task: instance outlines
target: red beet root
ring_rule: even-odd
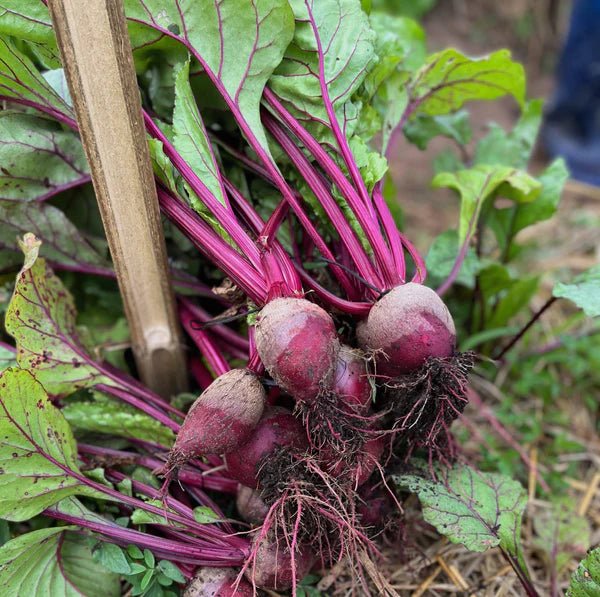
[[[251,524],[256,525],[262,524],[266,517],[269,509],[257,491],[241,484],[237,491],[236,505],[238,512],[243,520]]]
[[[193,404],[179,432],[169,458],[171,466],[180,466],[191,458],[206,454],[221,454],[229,452],[237,448],[248,439],[263,413],[265,401],[265,391],[258,377],[247,369],[236,369],[223,374],[208,387]]]
[[[294,560],[285,540],[276,541],[270,533],[267,537],[261,538],[260,535],[256,537],[254,546],[252,566],[247,569],[245,573],[248,579],[258,587],[265,589],[281,591],[291,589],[294,585],[294,578],[297,584],[310,570],[315,560],[314,556],[308,547],[302,546],[294,551]]]
[[[378,437],[370,440],[365,443],[362,454],[359,456],[355,475],[356,481],[356,485],[360,486],[367,481],[375,470],[382,456],[384,448],[384,441],[382,437]]]
[[[287,410],[279,407],[272,407],[267,409],[250,438],[244,445],[239,446],[237,450],[227,454],[225,459],[230,475],[242,484],[254,489],[258,487],[258,475],[260,464],[264,457],[271,453],[279,447],[288,447],[305,448],[307,444],[307,439],[303,428],[299,421]]]
[[[254,593],[252,586],[243,578],[236,584],[237,574],[234,570],[218,568],[205,567],[199,569],[196,575],[184,590],[183,597],[252,597]]]
[[[354,456],[354,462],[350,467],[347,461],[336,459],[332,459],[330,463],[326,464],[328,471],[332,476],[337,478],[344,475],[351,479],[355,487],[360,487],[368,480],[380,461],[384,448],[384,440],[380,437],[375,437],[365,442],[360,452]]]
[[[361,411],[366,411],[370,403],[372,391],[372,388],[366,361],[359,352],[347,346],[342,345],[340,349],[336,363],[336,368],[331,390],[333,394],[337,395],[340,401]]]
[[[304,299],[286,298],[278,298],[268,303],[258,316],[256,330],[256,342],[258,353],[267,370],[280,387],[284,389],[298,400],[309,402],[314,401],[323,389],[328,389],[335,371],[335,362],[339,348],[335,325],[330,315],[319,306]]]
[[[375,490],[371,487],[367,486],[366,490],[360,492],[362,500],[358,505],[357,510],[362,526],[374,529],[380,529],[386,522],[393,510],[389,495],[380,490]]]
[[[429,357],[449,357],[454,353],[456,341],[455,327],[451,315],[443,302],[433,290],[420,284],[408,283],[401,286],[397,286],[376,302],[370,312],[365,324],[361,325],[358,334],[358,341],[362,348],[375,350],[377,362],[377,373],[393,377],[413,371],[421,367]]]

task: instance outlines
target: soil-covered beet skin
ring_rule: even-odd
[[[280,387],[292,395],[296,400],[311,402],[315,400],[323,390],[329,387],[335,371],[335,363],[339,348],[339,343],[334,322],[329,314],[319,306],[304,299],[292,298],[278,298],[268,303],[261,311],[257,319],[256,334],[256,344],[259,355],[267,370]]]
[[[301,546],[294,552],[294,560],[285,540],[281,539],[277,542],[270,533],[267,537],[261,539],[259,534],[255,539],[252,566],[247,569],[245,573],[248,579],[259,588],[280,591],[284,591],[292,588],[294,584],[294,575],[297,584],[309,572],[315,561],[314,555],[307,546]]]
[[[254,489],[258,488],[258,474],[261,461],[266,456],[281,447],[286,447],[303,449],[307,447],[307,440],[305,432],[300,422],[286,409],[279,407],[268,408],[248,441],[236,450],[226,455],[225,459],[229,473],[232,477],[244,485]]]
[[[223,454],[236,449],[248,439],[263,414],[266,397],[265,391],[258,377],[248,369],[236,369],[225,373],[216,379],[200,396],[191,407],[179,432],[172,452],[185,460],[205,454]]]
[[[202,567],[198,569],[197,573],[184,590],[183,597],[253,597],[254,593],[253,588],[243,577],[236,585],[237,573],[233,569],[221,568]]]
[[[357,335],[361,348],[375,351],[378,375],[394,377],[416,370],[424,364],[429,357],[449,357],[455,352],[456,334],[454,323],[450,313],[444,303],[434,291],[422,284],[408,283],[392,289],[374,304],[365,323],[360,328]]]
[[[251,524],[256,525],[262,524],[266,517],[269,509],[257,491],[244,485],[240,485],[237,492],[236,503],[237,510],[243,520]]]

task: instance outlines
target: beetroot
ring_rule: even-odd
[[[262,310],[257,318],[256,335],[256,344],[259,355],[265,367],[279,386],[300,401],[312,402],[330,385],[335,371],[335,362],[339,349],[335,325],[330,315],[320,307],[304,299],[290,298],[277,298],[268,303]]]
[[[356,486],[360,486],[368,480],[378,465],[384,450],[384,440],[380,437],[376,437],[366,442],[360,455],[357,462],[354,477],[356,481]]]
[[[310,570],[315,560],[313,553],[305,544],[294,550],[293,555],[285,540],[277,540],[271,532],[265,538],[262,533],[255,538],[252,560],[252,564],[245,572],[248,579],[259,588],[281,591],[290,589],[302,579]]]
[[[266,396],[265,391],[258,377],[249,369],[235,369],[225,373],[215,380],[200,396],[191,407],[179,432],[165,467],[167,472],[175,471],[192,458],[207,454],[223,454],[235,449],[248,439],[263,413]]]
[[[200,396],[191,407],[178,434],[175,448],[184,453],[196,455],[207,454],[223,454],[235,449],[248,439],[263,413],[266,397],[265,391],[258,377],[249,369],[235,369],[225,373],[216,379]]]
[[[258,492],[251,488],[240,484],[238,489],[236,501],[237,510],[243,520],[251,524],[256,525],[262,524],[267,514],[269,509]]]
[[[339,351],[331,391],[338,397],[340,401],[360,411],[366,411],[371,401],[372,388],[366,361],[359,351],[353,349],[347,346],[342,345]]]
[[[362,526],[375,530],[381,530],[385,525],[387,520],[394,511],[390,503],[389,497],[383,494],[374,496],[359,505],[357,510]]]
[[[425,364],[429,357],[449,357],[455,352],[456,336],[454,323],[448,309],[436,293],[429,288],[417,283],[408,283],[394,288],[375,303],[371,310],[365,323],[358,330],[358,341],[362,348],[375,351],[377,366],[377,374],[393,377],[416,370]]]
[[[258,488],[258,474],[261,463],[265,457],[279,448],[306,448],[307,440],[304,430],[298,420],[286,409],[279,407],[270,407],[265,412],[250,438],[244,445],[238,446],[238,449],[226,455],[226,462],[230,475],[242,484],[254,489]]]
[[[204,567],[199,569],[194,577],[187,586],[183,593],[183,597],[253,597],[254,593],[253,587],[242,577],[237,583],[237,573],[231,569]]]
[[[384,448],[384,441],[382,437],[373,437],[365,442],[360,451],[356,454],[350,462],[342,459],[331,457],[330,461],[325,455],[326,468],[333,477],[345,476],[355,487],[360,487],[368,480],[380,461]]]
[[[316,451],[325,454],[327,459],[337,458],[350,462],[370,436],[369,427],[375,418],[369,412],[372,389],[371,380],[367,366],[367,361],[360,351],[345,345],[341,345],[336,359],[334,375],[329,389],[322,392],[318,400],[310,403],[298,402],[294,413],[302,418],[311,445]]]

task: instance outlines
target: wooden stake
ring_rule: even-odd
[[[185,364],[168,269],[153,173],[147,143],[127,26],[121,0],[50,0],[49,5],[87,158],[91,168],[93,183],[119,284],[131,333],[134,352],[141,379],[150,387],[162,395],[168,396],[184,389],[186,384]]]

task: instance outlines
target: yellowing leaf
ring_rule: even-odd
[[[83,495],[104,499],[104,495],[88,487],[85,479],[78,468],[77,461],[76,444],[69,426],[62,414],[49,400],[41,384],[27,371],[20,369],[8,369],[0,377],[0,516],[8,520],[17,521],[27,520],[64,498],[74,495]]]
[[[432,115],[445,114],[459,109],[465,102],[475,100],[490,100],[511,94],[521,106],[524,102],[525,94],[525,73],[522,65],[513,61],[509,50],[500,50],[482,58],[470,58],[455,49],[451,48],[430,56],[424,65],[414,76],[409,85],[409,109],[413,114],[420,113]]]

